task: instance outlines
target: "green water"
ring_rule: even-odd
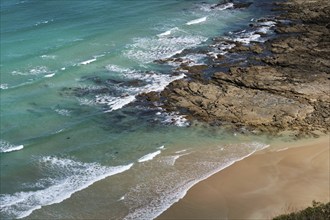
[[[157,64],[152,61],[169,57],[186,48],[207,47],[211,38],[233,31],[246,28],[252,18],[260,17],[270,12],[267,7],[260,7],[263,1],[254,1],[255,5],[243,10],[225,9],[210,10],[211,6],[219,2],[215,0],[200,1],[196,0],[151,0],[135,1],[131,0],[63,1],[43,1],[29,0],[23,1],[1,0],[1,125],[0,129],[1,169],[1,218],[27,217],[33,219],[66,218],[149,219],[155,217],[184,195],[185,191],[198,181],[266,146],[268,139],[225,133],[219,128],[213,128],[197,125],[192,126],[178,115],[169,115],[161,109],[150,109],[132,104],[138,94],[151,91],[160,91],[171,81],[184,77],[184,73],[172,75],[173,66]],[[191,58],[203,63],[205,57],[194,53]],[[126,85],[131,80],[141,80],[141,85]]]

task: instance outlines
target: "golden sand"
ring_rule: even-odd
[[[186,196],[162,214],[158,219],[269,219],[279,214],[283,214],[305,208],[311,205],[313,200],[324,202],[330,201],[330,196],[329,187],[330,183],[329,148],[329,135],[328,136],[304,143],[299,142],[298,146],[291,146],[286,150],[276,151],[268,149],[260,152],[236,163],[192,187],[188,192]]]

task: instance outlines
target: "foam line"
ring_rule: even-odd
[[[161,153],[161,150],[158,150],[158,151],[148,154],[144,156],[139,159],[138,158],[138,162],[141,162],[139,163],[145,162],[151,160],[159,154]]]
[[[41,179],[34,185],[39,187],[44,185],[44,188],[36,191],[23,191],[12,194],[4,194],[0,195],[0,208],[2,216],[9,219],[23,218],[28,216],[35,210],[39,209],[44,206],[59,203],[71,197],[73,193],[80,191],[88,187],[94,183],[112,175],[118,174],[130,169],[133,165],[133,164],[109,167],[94,163],[84,163],[74,160],[48,156],[41,158],[39,162],[40,167],[44,167],[46,173],[52,173],[52,177],[50,178]]]
[[[192,25],[204,22],[207,20],[207,16],[205,17],[203,17],[198,19],[192,20],[186,23],[186,25]]]
[[[96,61],[98,59],[94,58],[93,59],[87,60],[79,63],[79,65],[86,65]]]
[[[6,141],[2,140],[0,140],[0,153],[8,153],[10,152],[22,150],[24,147],[24,145],[16,145],[18,146],[13,145]]]

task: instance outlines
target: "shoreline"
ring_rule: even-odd
[[[330,144],[329,136],[325,136],[307,142],[289,143],[284,146],[280,144],[280,148],[272,146],[256,153],[240,161],[236,162],[232,165],[193,186],[181,200],[173,205],[159,216],[155,219],[249,219],[268,219],[278,215],[302,209],[310,206],[313,200],[324,202],[328,202],[330,198],[330,192],[328,186],[330,182],[329,152]]]
[[[219,38],[217,46],[231,45],[225,55],[218,56],[211,64],[188,67],[181,65],[189,74],[189,78],[172,82],[160,95],[164,109],[170,112],[177,111],[185,114],[188,120],[202,121],[214,126],[220,126],[236,132],[259,134],[269,134],[274,137],[288,132],[297,137],[322,137],[304,142],[299,140],[292,143],[276,143],[268,149],[260,151],[220,171],[190,188],[184,197],[155,219],[267,219],[283,214],[303,209],[311,205],[313,200],[321,202],[329,202],[330,198],[329,186],[330,182],[329,161],[329,128],[330,118],[329,75],[330,71],[329,54],[329,2],[322,0],[313,1],[307,0],[289,0],[274,4],[275,10],[281,13],[275,17],[258,18],[257,23],[251,23],[250,28],[266,23],[273,25],[275,36],[264,42],[252,42],[245,43]],[[205,75],[206,70],[215,67],[224,67],[221,71],[215,70],[208,79]],[[230,62],[231,56],[247,57],[244,61]],[[157,100],[157,96],[151,94],[152,99]],[[263,34],[255,31],[254,34]]]

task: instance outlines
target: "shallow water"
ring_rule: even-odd
[[[97,1],[21,1],[3,0],[1,4],[1,139],[0,143],[1,157],[1,218],[18,218],[28,216],[32,219],[59,218],[70,218],[149,219],[155,217],[184,195],[187,189],[200,180],[268,145],[266,138],[243,136],[200,125],[191,126],[182,116],[168,114],[159,109],[151,109],[141,106],[131,105],[138,94],[151,91],[160,91],[171,81],[184,77],[184,73],[171,74],[175,66],[156,64],[154,60],[170,57],[185,49],[207,46],[212,37],[224,35],[241,38],[246,43],[259,37],[249,33],[237,33],[233,31],[246,29],[251,19],[269,14],[269,7],[256,7],[263,2],[258,0],[248,9],[232,10],[229,4],[214,10],[209,8],[219,1],[178,0],[130,1],[101,0]],[[198,63],[206,62],[202,54],[189,54],[188,58]]]

